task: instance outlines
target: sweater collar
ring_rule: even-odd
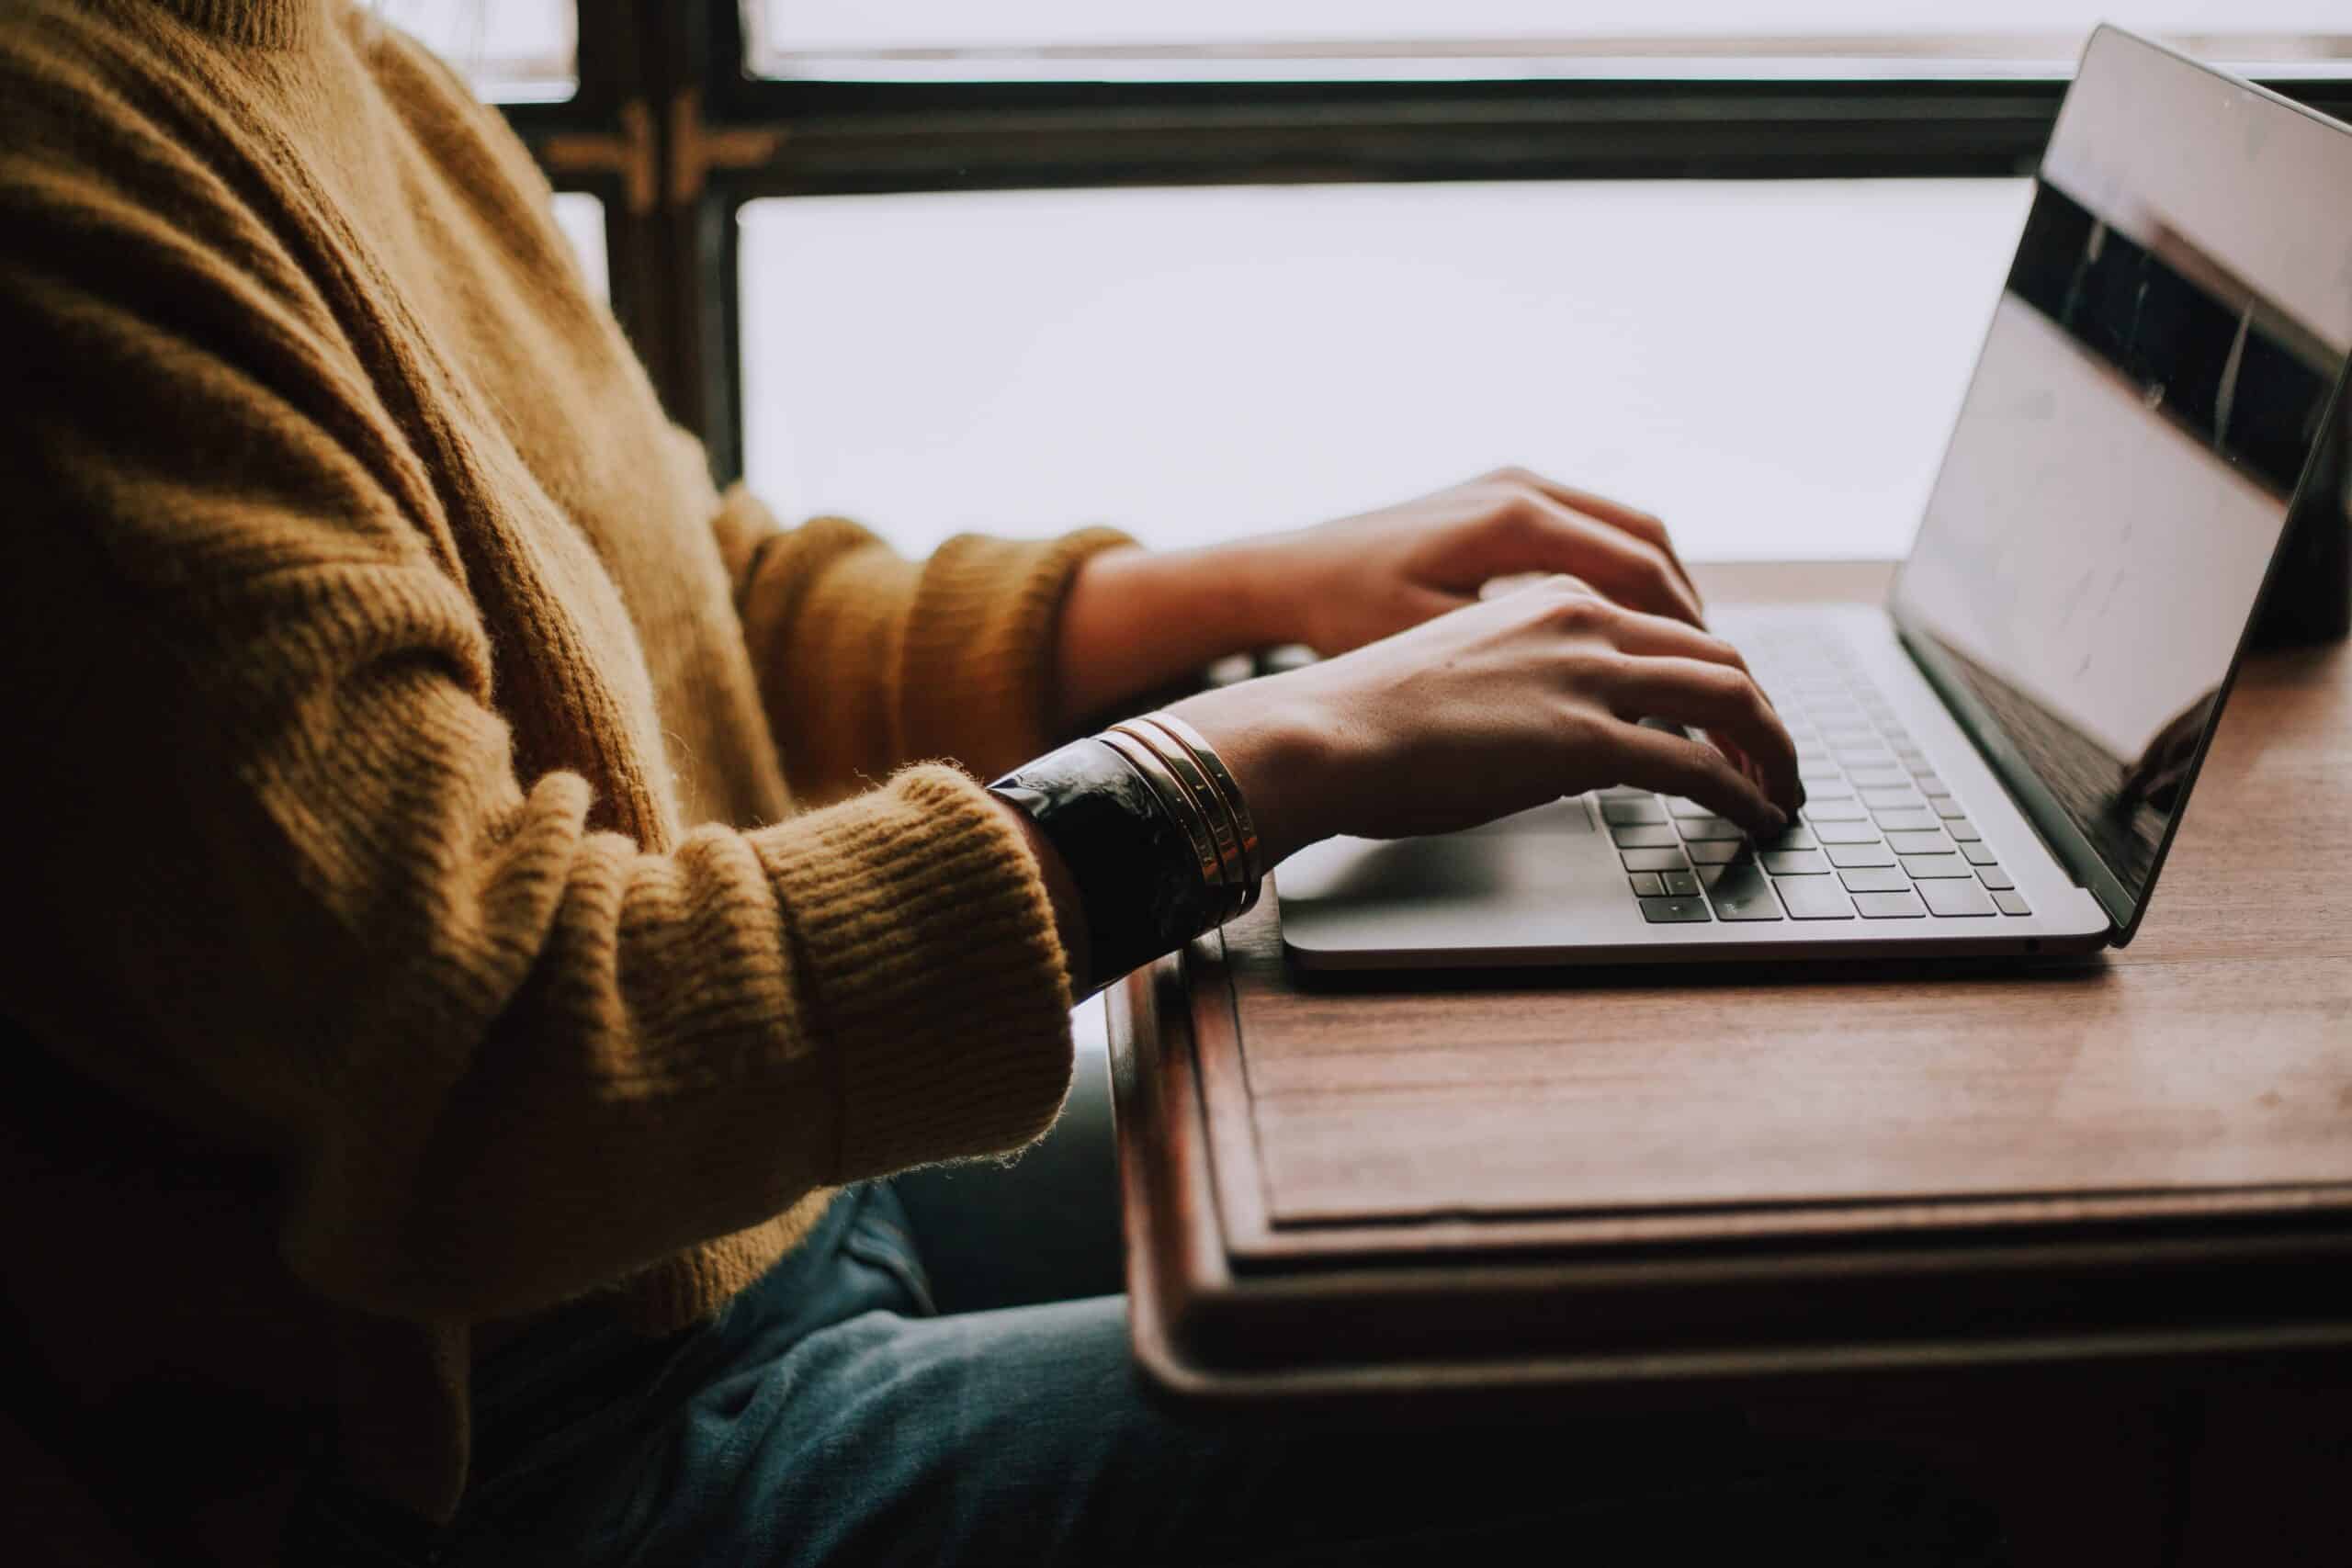
[[[265,48],[286,48],[298,44],[310,35],[325,7],[326,0],[155,0],[156,4],[198,28],[232,42]]]

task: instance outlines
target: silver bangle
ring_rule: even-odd
[[[1221,794],[1186,748],[1167,734],[1148,724],[1131,720],[1114,725],[1109,733],[1121,736],[1149,750],[1159,764],[1179,781],[1193,809],[1206,827],[1216,852],[1219,880],[1227,892],[1219,903],[1218,924],[1235,917],[1248,902],[1250,887],[1238,835]]]
[[[1170,819],[1181,828],[1193,852],[1195,867],[1204,886],[1219,891],[1218,908],[1227,901],[1222,892],[1225,883],[1220,858],[1204,818],[1193,805],[1174,772],[1149,748],[1126,734],[1107,729],[1093,738],[1113,748],[1147,783]]]
[[[1141,722],[1151,724],[1172,736],[1191,751],[1226,798],[1244,855],[1247,876],[1250,886],[1250,901],[1254,904],[1265,873],[1261,842],[1241,788],[1218,754],[1196,728],[1180,717],[1161,709],[1143,716]]]

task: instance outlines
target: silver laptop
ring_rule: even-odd
[[[2143,913],[2292,513],[2343,525],[2343,381],[2352,333],[2352,130],[2127,33],[2104,28],[2092,37],[2041,164],[2024,232],[1917,538],[1884,607],[1803,606],[1720,616],[1715,626],[1741,647],[1797,739],[1808,804],[1784,838],[1760,844],[1692,802],[1624,789],[1576,797],[1467,833],[1393,842],[1334,840],[1294,856],[1275,874],[1285,948],[1302,967],[1344,969],[2080,952],[2130,941]]]

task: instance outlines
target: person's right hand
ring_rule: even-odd
[[[1461,829],[1587,790],[1623,784],[1693,798],[1764,837],[1781,832],[1802,802],[1793,742],[1730,644],[1682,622],[1625,608],[1564,577],[1463,608],[1336,659],[1188,697],[1171,709],[1201,730],[1238,778],[1255,820],[1269,865],[1328,835],[1393,838]],[[1640,726],[1643,717],[1668,720],[1706,732],[1715,745]]]

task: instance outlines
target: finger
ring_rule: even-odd
[[[1639,656],[1668,656],[1701,660],[1736,669],[1754,678],[1745,658],[1734,645],[1715,635],[1668,618],[1621,609],[1609,630],[1611,641],[1621,651]],[[1732,749],[1733,761],[1745,767],[1755,766],[1740,749]],[[1758,684],[1758,691],[1777,715],[1777,705]],[[1796,791],[1797,805],[1803,806],[1804,792],[1801,781]]]
[[[1653,717],[1702,728],[1726,743],[1729,760],[1736,767],[1742,757],[1758,764],[1766,794],[1785,811],[1797,808],[1798,763],[1793,741],[1756,685],[1741,670],[1693,659],[1672,657],[1629,659],[1610,687],[1611,707],[1623,719]]]
[[[1630,610],[1622,610],[1609,630],[1610,639],[1621,651],[1640,656],[1677,657],[1699,660],[1749,672],[1744,655],[1732,643],[1706,630],[1672,618]]]
[[[1621,783],[1663,794],[1683,795],[1741,825],[1760,838],[1777,837],[1792,819],[1712,746],[1682,737],[1625,722],[1610,738]]]
[[[1674,547],[1667,525],[1655,514],[1599,494],[1555,481],[1540,474],[1514,467],[1504,470],[1497,477],[1526,486],[1565,506],[1626,531],[1656,547],[1666,558],[1696,601],[1699,597],[1696,586]]]
[[[1698,601],[1668,556],[1653,545],[1621,529],[1571,509],[1546,496],[1531,494],[1524,498],[1532,529],[1532,542],[1540,558],[1525,566],[1568,572],[1581,577],[1611,599],[1633,609],[1674,618],[1698,627],[1703,620]]]

